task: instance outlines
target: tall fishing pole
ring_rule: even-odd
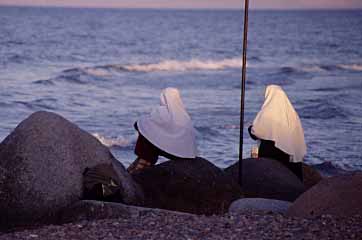
[[[240,142],[239,147],[239,182],[240,186],[242,186],[243,170],[242,162],[243,154],[243,140],[244,118],[244,109],[245,91],[246,69],[246,63],[247,59],[246,55],[247,51],[247,44],[248,22],[248,18],[249,0],[245,0],[244,15],[244,24],[243,43],[243,47],[242,68],[242,73],[241,94],[240,115],[240,134],[239,138]]]

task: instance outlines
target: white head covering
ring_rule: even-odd
[[[253,122],[253,126],[251,132],[260,139],[275,141],[275,146],[291,156],[291,162],[301,162],[306,153],[306,145],[304,139],[304,134],[300,119],[299,118],[297,113],[290,102],[287,96],[280,86],[274,85],[270,85],[266,87],[265,96],[265,100],[263,105]]]
[[[172,155],[183,158],[195,158],[197,153],[195,137],[195,130],[192,124],[191,119],[186,110],[181,99],[179,91],[175,88],[166,88],[161,92],[160,101],[161,99],[160,106],[153,110],[150,115],[142,117],[141,119],[137,121],[138,130],[143,136],[153,144],[162,150]]]

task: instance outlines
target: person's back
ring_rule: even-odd
[[[195,137],[195,130],[192,124],[191,119],[184,106],[179,91],[175,88],[166,88],[161,93],[160,105],[151,112],[150,115],[144,116],[135,123],[135,128],[139,134],[135,148],[136,160],[126,169],[131,173],[138,171],[156,164],[159,156],[163,156],[169,159],[191,159],[195,158],[197,153]]]
[[[302,168],[302,162],[306,152],[306,148],[303,129],[298,115],[294,109],[287,96],[280,86],[270,85],[266,87],[265,96],[265,100],[261,110],[259,112],[253,121],[253,125],[249,127],[249,135],[255,140],[260,140],[259,153],[259,157],[264,157],[276,159],[285,165],[302,180],[303,179]]]

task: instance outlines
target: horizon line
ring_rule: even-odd
[[[234,7],[215,7],[211,8],[195,7],[194,8],[190,7],[125,7],[117,6],[113,7],[109,6],[98,6],[64,5],[34,5],[18,4],[20,5],[12,4],[1,4],[0,2],[0,7],[13,7],[36,8],[53,8],[76,9],[95,9],[124,10],[217,10],[215,11],[231,10],[236,11],[245,9],[242,7],[238,8]],[[330,8],[317,7],[309,8],[287,7],[289,8],[269,8],[255,7],[248,10],[265,11],[316,11],[320,10],[329,11],[336,11],[340,10],[357,11],[362,10],[362,7],[352,8],[351,7],[341,8],[334,7]]]

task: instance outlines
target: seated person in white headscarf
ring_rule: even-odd
[[[260,143],[258,155],[259,157],[272,158],[278,160],[290,169],[299,179],[303,181],[302,161],[306,153],[306,145],[304,139],[304,134],[300,119],[297,113],[293,107],[286,94],[279,85],[270,85],[266,87],[265,96],[265,100],[261,109],[253,121],[253,125],[249,127],[249,135],[255,140],[260,140]]]
[[[160,105],[152,111],[149,115],[141,117],[135,124],[135,128],[139,134],[135,148],[135,153],[138,157],[136,159],[127,169],[131,174],[153,165],[157,162],[159,156],[163,156],[169,159],[195,159],[197,151],[195,139],[195,130],[191,121],[191,119],[184,106],[179,91],[175,88],[166,88],[161,92],[160,101],[161,99]]]

